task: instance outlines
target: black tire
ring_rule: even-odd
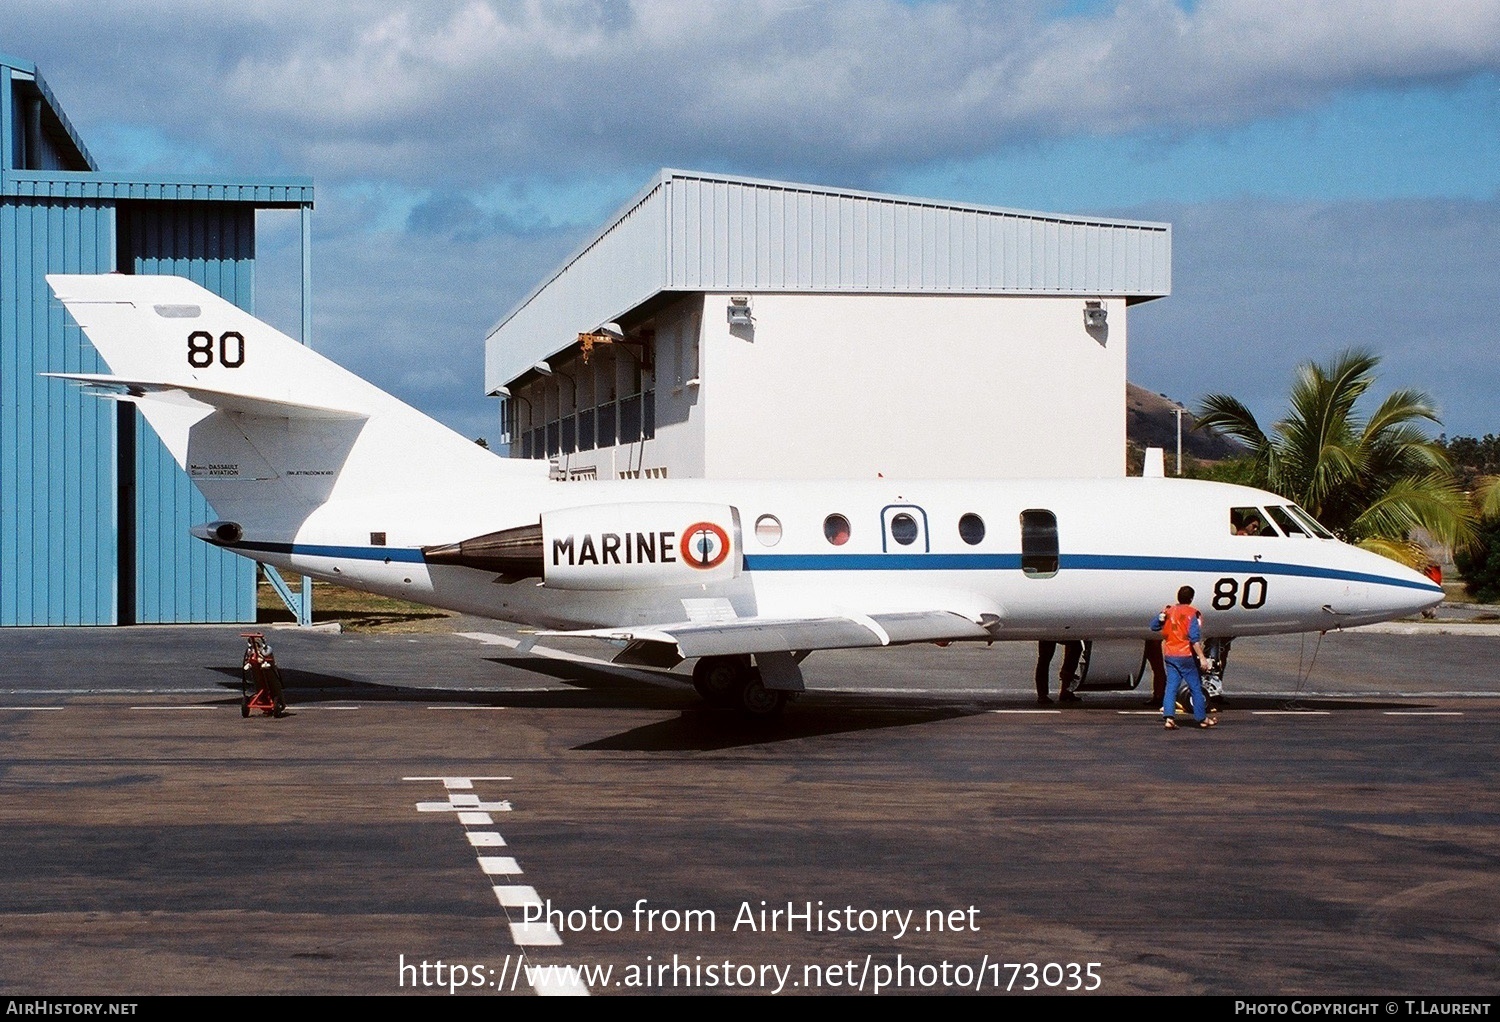
[[[757,671],[742,686],[739,695],[740,709],[751,717],[758,719],[773,719],[783,712],[789,697],[788,692],[766,688]]]
[[[749,665],[745,658],[730,656],[711,656],[700,659],[693,669],[693,687],[709,704],[721,706],[735,705],[740,702],[740,691],[744,686],[749,670]]]
[[[250,700],[247,698],[242,698],[241,705],[241,714],[243,718],[248,718],[250,715]]]

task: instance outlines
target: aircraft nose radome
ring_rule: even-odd
[[[1442,601],[1444,594],[1440,586],[1424,575],[1379,555],[1360,550],[1360,572],[1368,577],[1367,583],[1350,585],[1345,595],[1346,607],[1333,606],[1335,611],[1373,621],[1389,620],[1412,615],[1436,605]]]

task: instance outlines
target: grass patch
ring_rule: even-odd
[[[336,622],[347,631],[385,632],[443,631],[448,620],[458,614],[425,605],[350,589],[330,583],[315,580],[313,587],[313,624]],[[259,579],[257,589],[257,623],[293,623],[295,619],[267,580]],[[295,593],[301,587],[301,577],[284,571],[282,576]]]
[[[1465,583],[1457,578],[1455,574],[1452,580],[1445,578],[1443,585],[1445,601],[1450,603],[1471,604],[1478,603],[1468,592]]]

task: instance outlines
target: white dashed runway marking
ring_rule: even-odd
[[[511,922],[510,927],[512,938],[517,945],[525,947],[544,946],[561,946],[563,941],[551,924],[542,922]]]
[[[527,885],[495,885],[493,890],[502,907],[524,908],[528,906],[539,906],[544,903],[534,887]]]
[[[526,948],[562,946],[563,940],[550,921],[526,921],[527,910],[542,906],[544,902],[533,886],[518,884],[492,884],[491,888],[507,918],[512,941],[524,951],[511,976],[510,989],[514,989],[523,969],[528,983],[537,994],[547,996],[567,995],[587,996],[589,992],[576,967],[556,965],[526,966]],[[476,781],[498,782],[512,779],[507,777],[442,776],[438,777],[407,777],[402,780],[441,782],[448,793],[447,801],[426,801],[415,803],[419,813],[452,812],[464,828],[469,845],[477,851],[509,846],[497,830],[472,830],[468,827],[493,827],[492,812],[512,812],[510,800],[485,801],[474,790]],[[485,878],[509,878],[523,875],[524,871],[515,856],[476,853],[476,863]],[[504,988],[506,972],[502,972],[496,986]],[[510,960],[507,955],[505,970],[510,970]]]

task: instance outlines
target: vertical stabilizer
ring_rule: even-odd
[[[268,532],[286,532],[331,498],[371,502],[397,492],[439,495],[485,480],[535,477],[534,466],[503,460],[194,283],[178,277],[114,275],[84,276],[50,275],[47,281],[112,370],[112,376],[73,376],[134,403],[221,517],[264,526]]]

